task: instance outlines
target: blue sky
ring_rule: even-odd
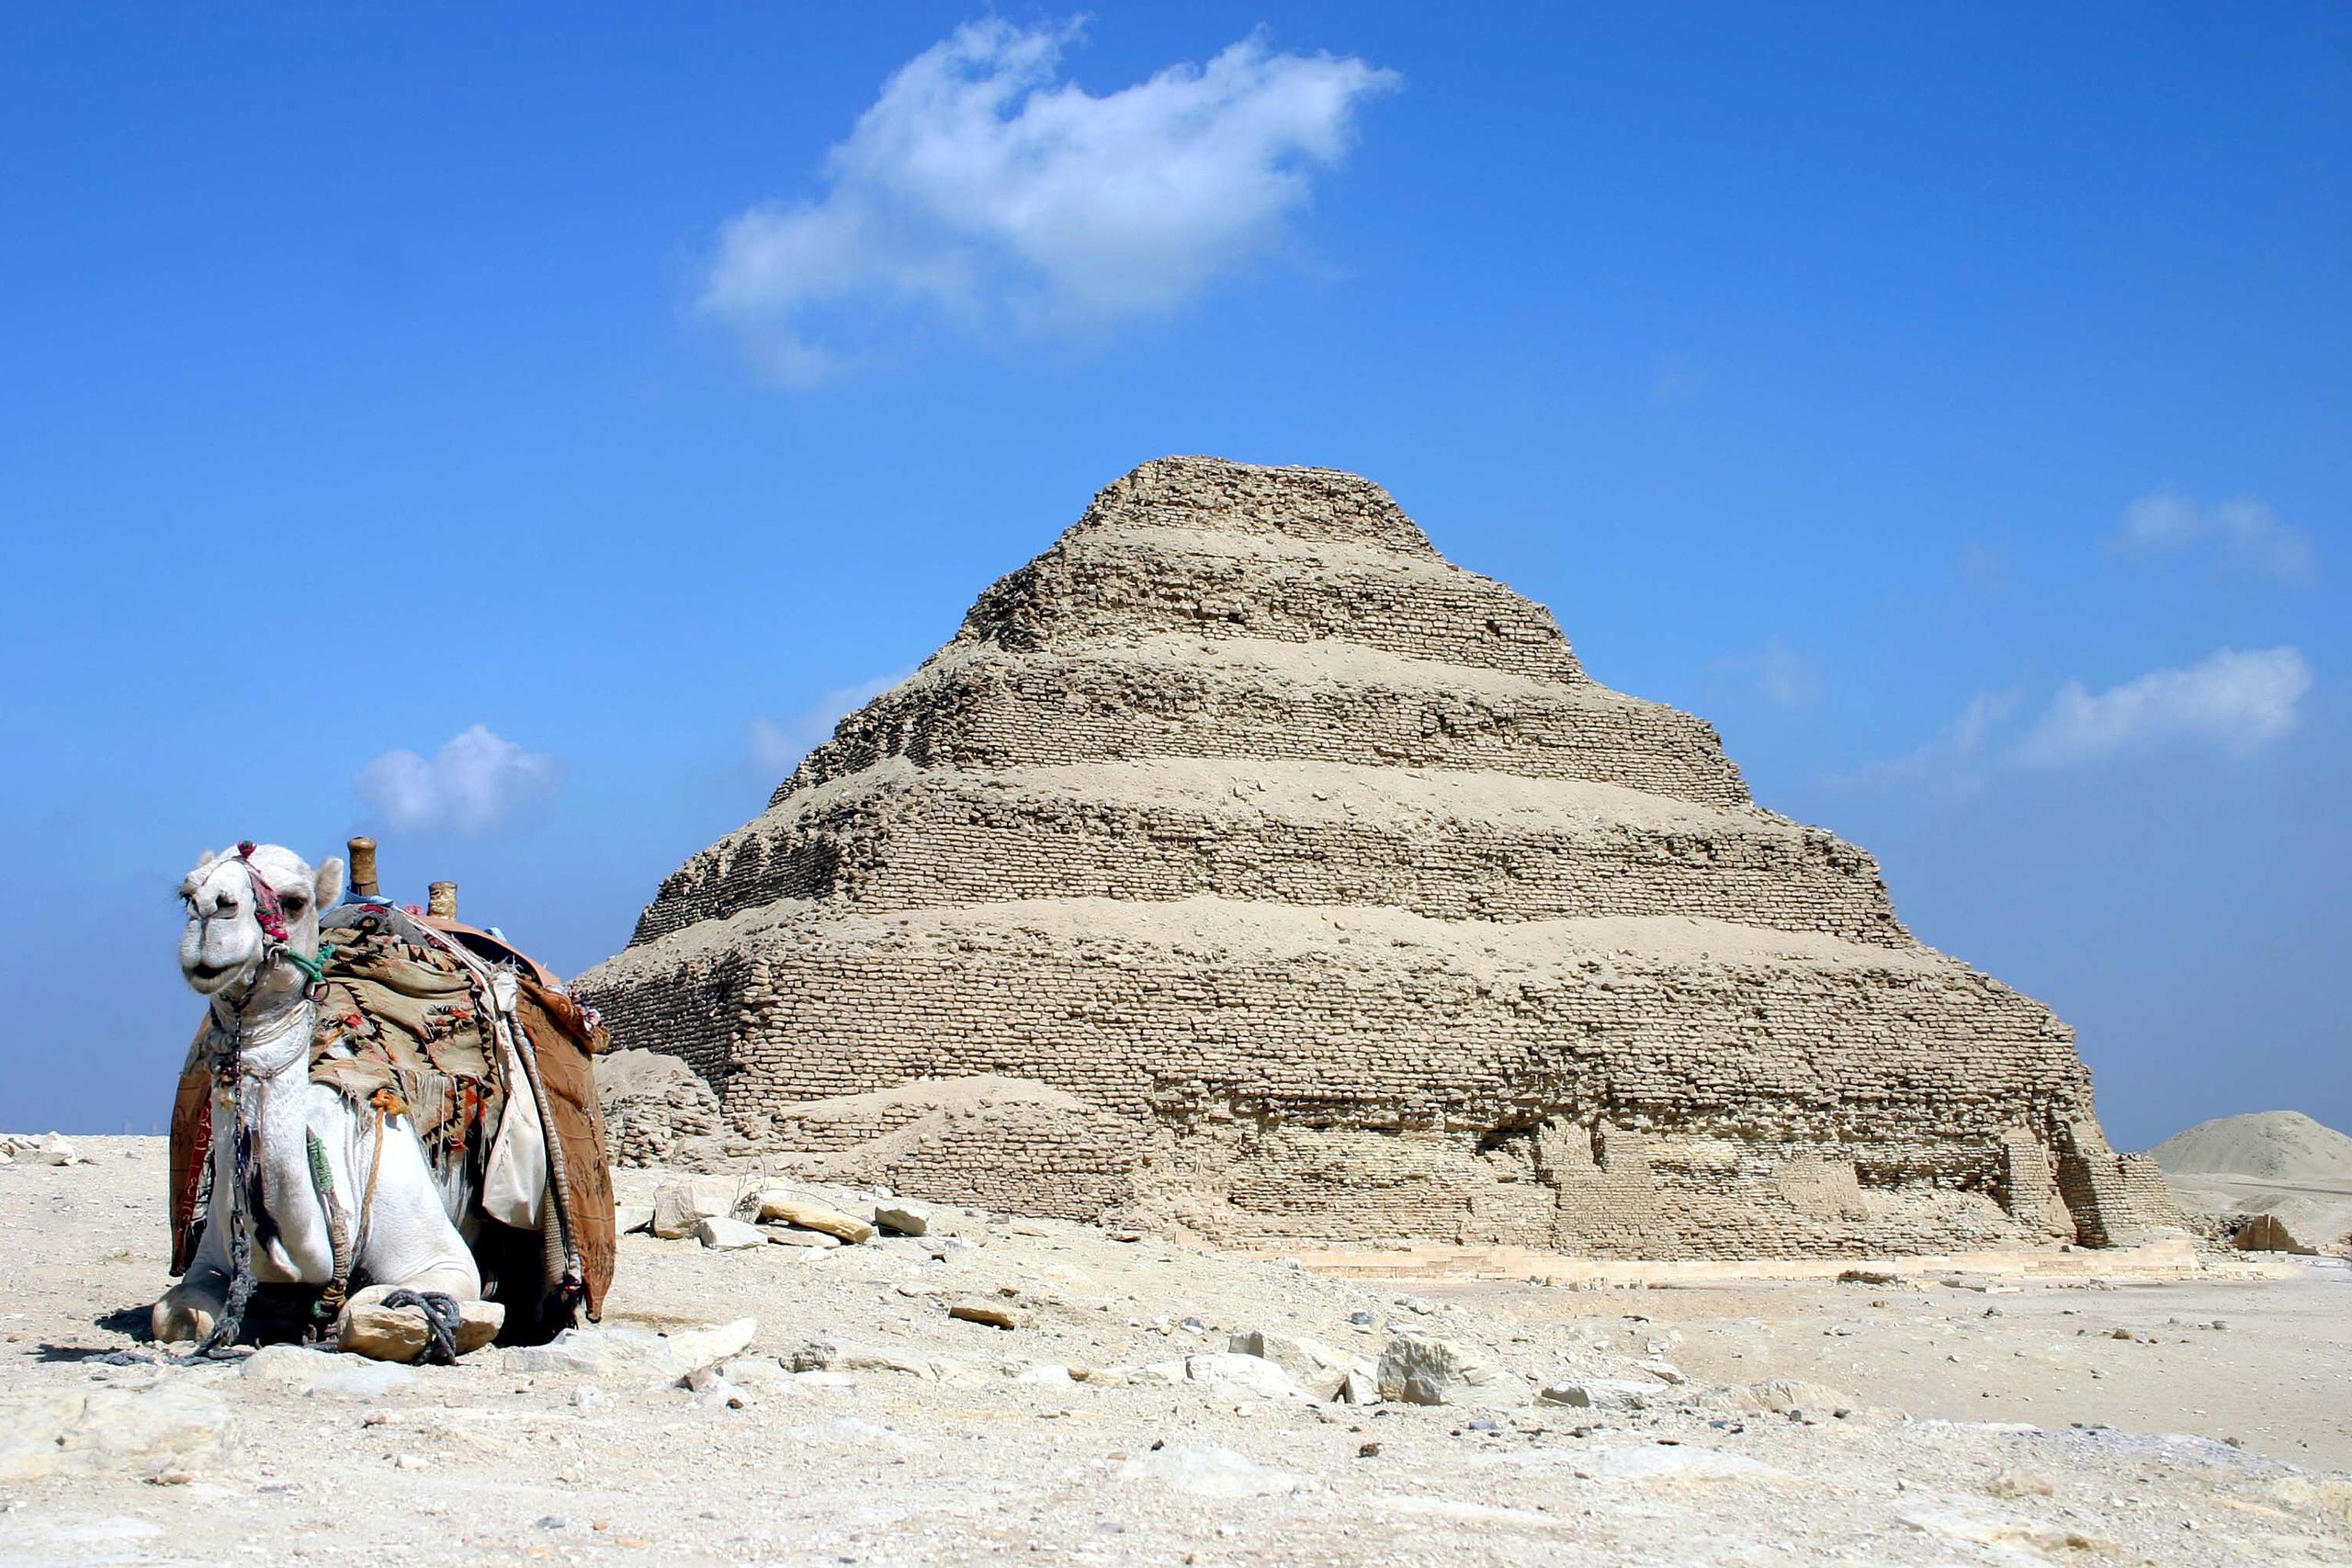
[[[0,1126],[153,1126],[196,1011],[173,972],[174,884],[200,849],[254,835],[318,854],[373,829],[396,885],[455,875],[468,906],[570,972],[616,949],[662,874],[751,814],[832,710],[944,641],[978,590],[1051,541],[1102,482],[1172,451],[1348,467],[1386,483],[1453,558],[1549,604],[1598,678],[1713,718],[1763,802],[1874,850],[1915,931],[2051,1004],[2079,1029],[2112,1135],[2138,1146],[2205,1116],[2290,1105],[2352,1127],[2348,538],[2352,538],[2352,17],[2334,8],[1102,6],[1093,13],[899,7],[12,7],[0,30],[0,509],[12,556],[0,592],[11,668],[0,827],[18,891],[0,912]]]

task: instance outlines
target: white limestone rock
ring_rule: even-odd
[[[731,1250],[764,1247],[769,1239],[766,1234],[753,1225],[730,1218],[713,1215],[703,1218],[696,1226],[695,1235],[705,1249]]]
[[[1593,1377],[1564,1381],[1544,1386],[1538,1396],[1542,1403],[1578,1408],[1622,1411],[1639,1410],[1668,1392],[1664,1384],[1645,1380]]]
[[[908,1236],[922,1236],[928,1234],[931,1219],[930,1212],[922,1206],[902,1201],[894,1201],[876,1205],[873,1213],[873,1222],[879,1229],[893,1235]]]
[[[1227,1348],[1233,1353],[1262,1359],[1279,1367],[1302,1389],[1317,1399],[1329,1401],[1343,1397],[1351,1378],[1360,1371],[1371,1373],[1370,1362],[1359,1369],[1359,1359],[1309,1337],[1262,1330],[1253,1330],[1230,1336]]]
[[[1377,1362],[1377,1382],[1381,1398],[1423,1404],[1516,1405],[1529,1403],[1525,1382],[1502,1367],[1478,1347],[1432,1335],[1403,1334],[1393,1339]]]
[[[754,1217],[763,1222],[776,1222],[832,1236],[842,1242],[855,1245],[870,1240],[876,1234],[876,1225],[856,1218],[804,1193],[780,1188],[760,1191],[752,1201]]]
[[[722,1325],[679,1330],[666,1337],[641,1330],[615,1327],[578,1327],[567,1329],[544,1345],[515,1347],[505,1350],[500,1365],[507,1372],[525,1375],[553,1373],[612,1379],[644,1377],[668,1382],[697,1368],[724,1362],[740,1356],[758,1332],[756,1319],[743,1318]]]
[[[337,1348],[345,1353],[389,1362],[413,1363],[424,1353],[431,1338],[431,1324],[422,1306],[386,1307],[379,1301],[366,1300],[364,1294],[348,1304],[335,1320],[332,1332]],[[480,1300],[458,1303],[461,1317],[455,1337],[456,1353],[462,1357],[492,1342],[503,1324],[504,1307],[497,1303]]]
[[[1317,1397],[1301,1385],[1281,1366],[1258,1355],[1230,1352],[1201,1353],[1184,1358],[1184,1381],[1210,1395],[1222,1398],[1248,1398],[1301,1402]]]
[[[164,1379],[141,1388],[95,1387],[0,1400],[0,1482],[117,1476],[153,1479],[184,1476],[190,1468],[221,1458],[227,1447],[231,1414],[227,1403],[202,1382],[186,1376]]]
[[[1261,1464],[1230,1449],[1216,1444],[1182,1444],[1149,1450],[1123,1463],[1117,1474],[1123,1481],[1154,1483],[1194,1496],[1224,1500],[1290,1495],[1305,1489],[1309,1483],[1297,1473]]]
[[[736,1184],[730,1178],[699,1177],[664,1182],[656,1191],[650,1228],[654,1235],[667,1239],[680,1239],[695,1235],[701,1221],[707,1217],[730,1215],[735,1206]]]

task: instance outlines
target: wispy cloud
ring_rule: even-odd
[[[1709,666],[1713,671],[1758,693],[1775,705],[1792,707],[1806,705],[1821,698],[1825,684],[1822,662],[1816,658],[1792,649],[1779,638],[1772,638],[1752,652],[1714,659]]]
[[[2157,670],[2095,694],[2077,681],[2065,683],[2033,729],[2014,748],[2018,761],[2035,767],[2064,767],[2153,746],[2186,742],[2245,751],[2288,734],[2296,724],[2298,705],[2312,684],[2312,673],[2298,649],[2284,647],[2244,652],[2226,649],[2190,667]]]
[[[2318,572],[2316,551],[2308,536],[2280,521],[2269,504],[2247,496],[2205,505],[2177,491],[2158,490],[2136,499],[2124,509],[2117,527],[2105,540],[2109,547],[2123,554],[2140,557],[2207,549],[2232,570],[2297,584],[2312,581]]]
[[[446,741],[431,760],[404,748],[387,751],[361,768],[353,781],[359,796],[393,829],[411,831],[447,828],[469,833],[485,831],[527,806],[551,799],[561,784],[561,766],[552,755],[531,751],[478,724]]]
[[[1982,784],[1988,772],[1996,738],[2022,704],[2022,693],[2012,689],[1976,693],[1960,716],[1920,746],[1899,757],[1868,762],[1847,776],[1849,782],[1867,787],[1931,784],[1968,792]]]
[[[1969,588],[1989,593],[2005,586],[2007,580],[2007,563],[2000,553],[1978,541],[1969,540],[1962,542],[1959,558],[1959,571],[1963,581]]]
[[[750,751],[752,761],[764,774],[782,775],[795,769],[809,750],[828,739],[841,719],[908,679],[913,671],[903,669],[854,685],[830,690],[803,710],[780,721],[763,716],[753,719],[750,730]]]
[[[1340,164],[1351,143],[1359,106],[1401,79],[1360,59],[1274,52],[1258,34],[1230,45],[1204,65],[1173,64],[1143,82],[1098,97],[1059,75],[1062,54],[1080,25],[1025,29],[994,19],[970,23],[900,68],[825,163],[825,194],[812,200],[760,203],[726,222],[695,305],[699,313],[729,328],[759,367],[783,384],[815,384],[915,332],[940,325],[978,334],[1082,335],[1182,306],[1283,243],[1289,217],[1309,201],[1315,173]]]
[[[2020,689],[1979,692],[1957,718],[1925,743],[1903,756],[1868,763],[1845,777],[1864,787],[1935,787],[1968,793],[1985,786],[2005,772],[2062,772],[2128,756],[2219,750],[2245,754],[2291,733],[2314,675],[2298,649],[2282,647],[2252,652],[2224,649],[2188,667],[2158,669],[2095,694],[2079,681],[2067,681],[2037,711]]]

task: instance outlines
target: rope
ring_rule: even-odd
[[[309,1166],[312,1182],[327,1211],[333,1258],[331,1278],[322,1291],[314,1313],[314,1319],[326,1322],[339,1314],[346,1300],[356,1255],[349,1219],[336,1201],[330,1164],[324,1145],[315,1134],[306,1129],[305,1137]]]
[[[376,1112],[373,1148],[371,1152],[368,1174],[362,1196],[358,1224],[358,1247],[363,1253],[382,1157],[388,1118],[407,1113],[409,1108],[398,1094],[388,1088],[379,1089],[369,1101]]]
[[[399,1289],[390,1292],[379,1303],[386,1309],[418,1308],[427,1319],[428,1339],[418,1358],[419,1364],[451,1365],[457,1360],[456,1334],[462,1322],[462,1310],[453,1297],[442,1292]]]

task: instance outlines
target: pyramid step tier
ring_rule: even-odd
[[[1540,681],[1576,682],[1585,678],[1550,612],[1497,582],[1453,566],[1433,554],[1419,558],[1339,547],[1303,551],[1292,544],[1266,549],[1251,540],[1192,539],[1171,529],[1110,529],[1075,535],[982,592],[957,638],[1027,651],[1113,634],[1176,634],[1297,643],[1351,644],[1443,664],[1499,671]]]
[[[1148,462],[1099,491],[1084,514],[1065,536],[1075,539],[1108,530],[1161,528],[1218,542],[1243,539],[1290,544],[1346,546],[1433,558],[1437,553],[1428,537],[1380,485],[1356,475],[1325,468],[1253,467],[1212,457],[1175,457]]]
[[[1437,920],[1385,908],[1284,907],[1199,897],[1149,904],[1079,897],[880,914],[795,900],[700,924],[626,951],[579,979],[619,1039],[686,1055],[744,1107],[851,1094],[924,1077],[996,1074],[1042,1082],[1122,1114],[1163,1118],[1241,1105],[1289,1120],[1371,1127],[1443,1122],[1498,1125],[1549,1104],[1631,1124],[1713,1122],[1726,1137],[1864,1145],[1932,1165],[1937,1139],[1984,1136],[2017,1122],[2040,1126],[2089,1097],[2069,1032],[2039,1004],[1939,953],[1677,917],[1560,919],[1502,925]]]
[[[923,770],[892,758],[865,772],[798,793],[693,859],[664,883],[632,939],[638,942],[781,899],[819,899],[871,910],[981,904],[1058,896],[1159,901],[1202,896],[1305,905],[1378,904],[1439,919],[1512,921],[1605,915],[1690,915],[1894,945],[1907,942],[1871,858],[1831,835],[1752,807],[1707,807],[1611,785],[1445,770],[1376,769],[1336,764],[1168,761],[972,772]]]
[[[983,771],[1076,762],[1185,758],[1451,768],[1613,784],[1708,805],[1747,805],[1750,795],[1711,725],[1691,716],[1588,682],[1567,685],[1351,648],[1159,637],[1019,653],[984,645],[952,645],[906,682],[844,720],[771,798],[869,769],[898,756],[922,767]]]
[[[1109,1116],[1070,1121],[1071,1135],[1133,1142],[1124,1157],[1165,1163],[1136,1190],[1178,1194],[1204,1235],[1425,1235],[1441,1211],[1476,1239],[1758,1256],[1905,1240],[2019,1242],[2040,1235],[2038,1210],[2017,1221],[2003,1207],[2020,1169],[2041,1170],[2055,1129],[2088,1113],[2089,1089],[2065,1029],[2032,1001],[1936,953],[1683,919],[1581,919],[1487,927],[1361,908],[1302,908],[1198,898],[1152,905],[1077,898],[883,915],[805,904],[775,905],[627,951],[578,983],[619,1036],[685,1055],[714,1081],[737,1124],[757,1138],[778,1109],[927,1079],[988,1075],[1045,1085]],[[1740,1193],[1752,1187],[1815,1216],[1796,1231]]]

